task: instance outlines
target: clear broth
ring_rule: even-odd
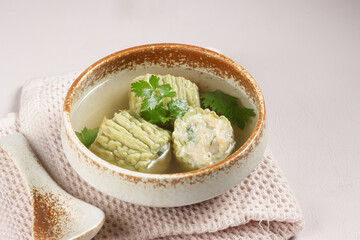
[[[91,128],[99,127],[104,117],[111,119],[116,111],[124,109],[128,109],[128,94],[130,90],[130,83],[135,77],[143,75],[147,73],[158,74],[162,75],[169,74],[176,76],[181,76],[197,84],[201,93],[213,91],[217,89],[240,99],[241,103],[246,107],[254,109],[258,116],[255,104],[248,100],[248,99],[243,91],[218,77],[207,73],[186,69],[177,69],[167,70],[160,68],[144,69],[131,72],[120,72],[113,74],[107,76],[94,88],[81,97],[81,101],[75,104],[72,108],[71,114],[72,124],[75,131],[81,131],[84,127]],[[244,131],[233,125],[236,143],[235,150],[241,147],[250,136],[255,127],[257,120],[257,116],[248,121]],[[174,160],[176,156],[172,156],[173,158],[171,165],[166,173],[172,173],[183,172]]]

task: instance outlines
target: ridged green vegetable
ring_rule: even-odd
[[[186,79],[182,77],[176,77],[169,75],[155,75],[160,78],[159,85],[167,84],[171,84],[171,89],[176,92],[176,97],[172,98],[165,98],[164,101],[165,107],[170,100],[175,99],[183,100],[183,99],[187,100],[189,106],[194,107],[200,107],[200,103],[199,92],[197,85]],[[135,96],[135,93],[130,91],[129,94],[129,109],[139,114],[141,110],[141,106],[143,98]],[[133,83],[142,80],[149,82],[149,80],[152,74],[147,74],[136,78],[131,82]]]
[[[135,112],[127,110],[121,110],[111,119],[104,119],[101,125],[96,139],[90,148],[91,151],[101,158],[113,164],[127,169],[141,172],[160,173],[166,170],[170,162],[170,147],[171,133],[155,125],[148,122],[139,116]]]

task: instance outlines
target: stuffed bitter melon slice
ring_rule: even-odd
[[[186,99],[189,106],[194,107],[200,107],[200,103],[199,92],[197,85],[186,79],[182,77],[177,77],[169,75],[155,75],[160,78],[159,85],[167,84],[171,84],[172,91],[176,91],[176,97],[172,98],[165,98],[163,101],[166,106],[169,101],[173,99],[177,99],[181,100]],[[139,114],[141,110],[141,106],[143,99],[142,97],[136,97],[134,92],[129,91],[129,109]],[[136,78],[131,82],[133,83],[142,80],[149,82],[150,79],[153,74],[147,74]]]
[[[176,120],[174,124],[174,131],[172,135],[173,139],[174,153],[178,163],[184,170],[189,171],[207,167],[226,158],[231,152],[235,146],[234,133],[232,126],[228,119],[223,116],[219,117],[216,113],[208,109],[194,108],[190,108],[183,118]]]
[[[171,158],[170,147],[171,133],[155,125],[148,122],[133,112],[128,110],[122,110],[117,112],[112,119],[104,119],[100,127],[98,135],[94,142],[90,148],[91,151],[101,158],[113,164],[127,169],[141,172],[156,173],[161,173],[167,169],[170,163]]]

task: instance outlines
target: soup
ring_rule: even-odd
[[[83,96],[81,101],[73,108],[71,119],[74,130],[79,131],[85,127],[90,128],[94,128],[99,127],[104,117],[111,119],[118,110],[129,109],[129,100],[130,82],[136,77],[147,73],[163,75],[168,74],[179,76],[176,69],[164,69],[148,68],[131,73],[119,72],[115,74],[109,75],[105,78],[94,88]],[[197,84],[199,88],[200,94],[218,89],[230,95],[238,97],[244,106],[256,110],[255,106],[249,101],[241,101],[241,99],[246,99],[246,95],[241,91],[219,77],[205,73],[192,70],[181,71],[181,76]],[[255,126],[257,120],[254,116],[246,125],[244,131],[233,125],[234,132],[234,136],[236,143],[234,150],[238,149],[249,137]],[[175,173],[185,171],[182,167],[177,164],[177,161],[172,161],[170,167],[164,173]],[[175,159],[174,154],[171,159]]]

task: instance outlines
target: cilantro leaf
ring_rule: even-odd
[[[99,129],[100,128],[90,129],[89,129],[85,127],[79,132],[75,131],[76,134],[80,141],[81,141],[88,149],[95,140],[97,136]]]
[[[159,92],[162,97],[171,97],[171,98],[176,96],[176,92],[171,91],[172,89],[170,84],[164,84],[162,85],[157,88]]]
[[[230,106],[228,105],[232,106],[237,105],[237,98],[234,97],[226,94],[219,90],[215,90],[217,91],[202,94],[200,99],[203,99],[203,103],[205,107],[211,107],[213,111],[218,111],[220,112],[225,110]]]
[[[158,83],[160,80],[160,78],[154,75],[151,75],[150,80],[149,78],[149,82],[154,89],[158,87],[159,86]]]
[[[237,98],[224,93],[219,90],[215,90],[217,91],[202,94],[201,96],[202,102],[205,107],[210,107],[214,111],[218,113],[223,115],[229,119],[231,123],[237,126],[241,129],[245,129],[245,125],[250,119],[250,117],[254,117],[256,115],[253,109],[246,108],[240,104]]]
[[[180,118],[183,117],[188,110],[188,103],[186,99],[182,99],[184,100],[171,100],[167,105],[171,115],[172,116],[176,118]]]
[[[151,94],[148,98],[144,98],[142,103],[141,108],[143,110],[148,110],[146,109],[152,110],[156,108],[162,101],[160,97],[159,97],[155,94]]]
[[[134,92],[136,97],[143,97],[140,114],[143,118],[151,123],[157,123],[161,122],[164,124],[172,119],[182,117],[186,113],[188,109],[186,100],[171,100],[165,105],[163,98],[176,98],[176,92],[172,90],[171,84],[165,84],[159,85],[160,77],[153,75],[150,76],[149,82],[142,80],[135,82],[131,84],[131,92]]]
[[[155,124],[156,123],[160,122],[164,123],[170,120],[172,118],[168,116],[167,117],[166,111],[163,105],[158,105],[155,109],[151,110],[140,111],[142,112],[140,113],[142,117],[151,123]]]
[[[147,82],[143,80],[141,80],[136,82],[135,82],[131,84],[131,92],[134,92],[137,97],[144,97],[148,98],[153,93],[153,89],[151,85]]]

